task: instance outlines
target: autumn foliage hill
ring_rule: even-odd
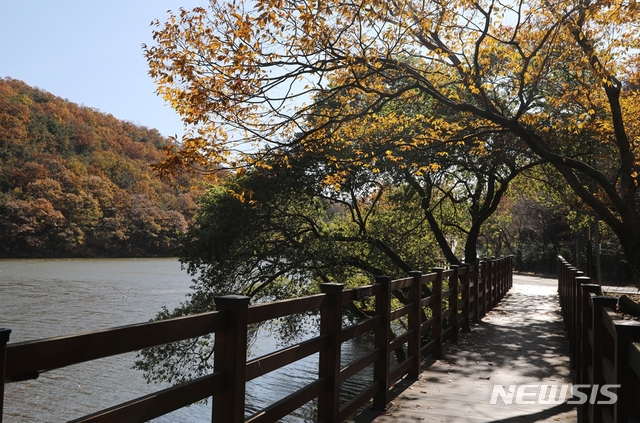
[[[78,105],[14,79],[0,79],[0,257],[118,257],[166,256],[172,254],[181,234],[186,230],[195,212],[198,191],[190,188],[199,181],[189,180],[167,182],[155,176],[150,166],[163,158],[163,147],[169,142],[158,131],[126,122],[92,108]]]

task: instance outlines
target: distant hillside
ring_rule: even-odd
[[[168,143],[157,131],[122,121],[97,110],[75,104],[17,80],[0,78],[0,257],[48,257],[147,256],[170,255],[181,232],[185,231],[196,209],[197,193],[188,189],[198,181],[189,180],[181,181],[182,188],[160,180],[153,175],[149,165],[162,159],[162,147]]]

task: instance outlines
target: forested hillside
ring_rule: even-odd
[[[179,184],[162,181],[153,174],[150,164],[160,161],[163,155],[162,148],[168,142],[158,131],[120,120],[92,108],[75,104],[17,80],[0,78],[0,257],[48,257],[141,256],[171,255],[181,233],[186,229],[195,212],[198,192],[190,189],[196,181],[184,180]]]

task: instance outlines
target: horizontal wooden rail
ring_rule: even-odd
[[[247,420],[246,423],[270,423],[278,421],[318,396],[326,389],[327,383],[327,379],[320,379],[295,392],[254,415]]]
[[[314,354],[328,347],[328,336],[324,335],[294,345],[272,353],[251,360],[247,362],[246,377],[246,381],[249,381]]]
[[[169,413],[221,392],[224,390],[225,373],[214,373],[193,380],[119,405],[72,421],[69,423],[101,423],[124,422],[145,422]]]
[[[379,325],[381,324],[382,318],[381,316],[374,316],[363,321],[346,328],[341,331],[341,342],[343,343],[350,340],[362,335],[375,329]]]
[[[340,371],[340,383],[344,382],[349,378],[353,376],[365,368],[373,364],[380,358],[382,353],[381,349],[376,349],[363,356],[344,367]]]
[[[214,336],[214,373],[74,420],[79,423],[116,421],[143,422],[212,396],[212,421],[229,423],[277,421],[313,399],[318,399],[318,419],[328,423],[342,422],[368,402],[381,409],[388,405],[390,388],[402,377],[418,378],[421,362],[430,355],[437,357],[442,356],[445,339],[456,343],[459,329],[469,329],[470,321],[478,321],[511,287],[512,258],[506,257],[448,269],[436,269],[431,273],[411,272],[410,277],[394,280],[388,277],[376,278],[376,284],[345,290],[338,284],[322,284],[320,294],[250,306],[248,297],[233,295],[216,298],[216,311],[212,312],[40,340],[8,344],[10,329],[0,329],[0,361],[5,383],[35,377],[41,372],[101,358],[203,336]],[[245,420],[245,386],[247,382],[314,355],[318,355],[318,376],[310,383]],[[293,315],[320,313],[319,336],[247,361],[247,334],[249,325]],[[341,362],[341,344],[368,333],[373,335],[374,346],[371,351],[343,366]],[[373,365],[373,378],[354,398],[341,406],[340,384]],[[344,304],[363,301],[375,304],[375,310],[369,318],[342,328]],[[403,361],[392,369],[390,355],[402,350]],[[394,330],[401,326],[407,328],[397,337]],[[4,383],[0,399],[4,401]]]
[[[227,315],[218,311],[188,316],[131,325],[79,334],[11,344],[7,346],[5,380],[9,381],[35,378],[41,372],[93,360],[187,339],[201,336],[221,330],[226,324]]]
[[[364,299],[378,295],[380,293],[381,287],[380,285],[370,285],[366,286],[344,290],[342,296],[342,304]]]
[[[416,308],[415,304],[410,304],[394,310],[393,310],[390,315],[388,320],[393,321],[405,316],[411,312]]]
[[[367,388],[368,389],[363,390],[360,394],[351,400],[342,408],[338,414],[338,418],[337,420],[341,422],[346,420],[361,407],[367,403],[372,398],[379,394],[382,389],[382,385],[380,381],[376,381]]]
[[[310,296],[277,301],[269,303],[255,305],[250,307],[248,313],[248,324],[254,324],[291,315],[308,312],[320,309],[326,299],[326,295],[322,294],[319,294]]]

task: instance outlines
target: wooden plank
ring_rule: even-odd
[[[154,346],[201,336],[221,330],[226,326],[227,314],[217,311],[200,314],[118,327],[77,334],[23,342],[7,345],[6,377],[11,380],[21,379],[22,375],[33,375],[37,378],[37,373],[88,361],[134,351]]]
[[[341,349],[342,344],[340,340],[342,329],[343,313],[342,292],[344,285],[332,283],[324,283],[320,285],[321,291],[327,295],[327,301],[321,310],[320,317],[320,333],[329,337],[328,346],[320,352],[318,360],[318,378],[327,380],[325,389],[319,394],[317,402],[318,420],[336,421],[340,403],[340,383]]]
[[[376,381],[357,396],[353,398],[346,404],[342,408],[339,413],[339,421],[344,421],[357,411],[359,408],[365,404],[372,398],[380,392],[382,385],[380,381]]]
[[[421,333],[423,333],[430,328],[432,328],[435,323],[439,320],[434,317],[431,317],[431,318],[427,320],[421,324]]]
[[[392,340],[389,347],[390,351],[393,351],[400,347],[409,342],[409,340],[414,334],[414,332],[410,330]]]
[[[615,368],[611,360],[607,357],[602,357],[602,373],[604,377],[605,384],[616,384],[616,377]]]
[[[368,298],[376,294],[376,288],[380,289],[378,285],[369,285],[367,286],[359,287],[346,290],[342,291],[342,302],[345,303]]]
[[[436,340],[433,339],[430,341],[425,345],[421,347],[421,354],[423,359],[433,352],[434,349],[436,344]]]
[[[444,343],[445,341],[450,339],[454,331],[454,327],[448,327],[447,329],[442,332],[442,342]]]
[[[409,356],[417,357],[418,359],[413,361],[414,365],[409,369],[409,377],[414,378],[418,378],[421,372],[420,365],[420,357],[421,331],[422,311],[420,306],[422,294],[422,287],[420,283],[420,279],[423,274],[419,271],[410,272],[410,275],[414,278],[414,283],[409,290],[408,294],[410,303],[414,305],[412,312],[407,316],[407,327],[413,334],[407,345],[407,352]]]
[[[248,326],[247,320],[250,297],[239,295],[227,295],[214,297],[217,310],[226,310],[229,314],[229,325],[225,330],[216,333],[213,355],[214,372],[226,372],[224,391],[212,397],[212,421],[223,421],[227,423],[243,423],[246,393],[246,384],[247,330]]]
[[[433,297],[434,296],[430,296],[423,298],[421,301],[421,307],[424,308],[430,305],[432,305],[431,304]]]
[[[391,289],[394,290],[402,289],[410,287],[413,283],[415,278],[411,277],[407,277],[409,278],[398,279],[391,282]]]
[[[324,335],[291,346],[257,358],[253,359],[246,364],[246,380],[247,382],[261,376],[309,356],[320,351],[328,346],[328,336]]]
[[[199,401],[223,390],[224,386],[225,372],[218,372],[148,395],[133,400],[71,421],[68,423],[110,423],[114,422],[125,423],[134,423],[145,422]]]
[[[389,317],[391,310],[392,292],[390,288],[391,277],[386,276],[377,276],[376,281],[382,285],[382,289],[379,295],[376,296],[375,305],[375,310],[376,314],[382,316],[382,322],[375,331],[374,340],[375,347],[381,349],[381,358],[374,363],[374,379],[382,382],[382,388],[373,399],[374,406],[384,408],[389,403],[388,390],[390,383],[388,378],[390,366],[390,354],[389,345],[391,337],[391,333]]]
[[[412,356],[408,358],[397,366],[390,374],[390,379],[392,384],[401,379],[403,375],[405,375],[413,363],[416,358]]]
[[[640,343],[632,342],[629,349],[629,365],[634,372],[636,377],[640,377]]]
[[[6,347],[9,340],[10,339],[11,329],[4,328],[0,328],[0,423],[2,423],[3,419],[3,415],[4,399],[5,392],[6,358]]]
[[[442,306],[443,276],[443,269],[435,269],[437,273],[437,277],[433,284],[433,300],[431,305],[433,318],[436,319],[433,325],[431,333],[432,337],[436,341],[432,355],[438,358],[442,357],[442,350],[443,336],[442,331],[443,327]]]
[[[318,310],[323,304],[326,298],[326,294],[318,294],[309,296],[254,305],[249,307],[248,314],[248,324],[253,324],[294,314],[298,314]]]
[[[422,275],[421,280],[421,284],[424,284],[435,281],[437,278],[438,274],[434,272],[426,274],[424,274]]]
[[[389,320],[390,322],[395,320],[408,314],[414,310],[415,305],[413,304],[409,304],[394,310],[390,313]]]
[[[250,417],[244,423],[270,423],[278,421],[283,417],[289,414],[315,398],[326,388],[327,382],[327,378],[316,380],[316,381],[297,391]]]
[[[458,319],[458,327],[462,327],[466,321],[466,320],[465,316],[463,316]]]
[[[343,329],[342,328],[341,335],[341,342],[345,342],[349,340],[353,339],[363,334],[373,330],[379,325],[380,325],[382,320],[382,316],[378,315]]]
[[[382,353],[382,350],[378,348],[365,355],[343,367],[340,371],[340,383],[342,383],[368,366],[372,365],[375,361],[379,359]]]
[[[446,269],[448,270],[444,270],[442,274],[443,279],[447,279],[448,278],[454,274],[454,270],[452,269]]]

